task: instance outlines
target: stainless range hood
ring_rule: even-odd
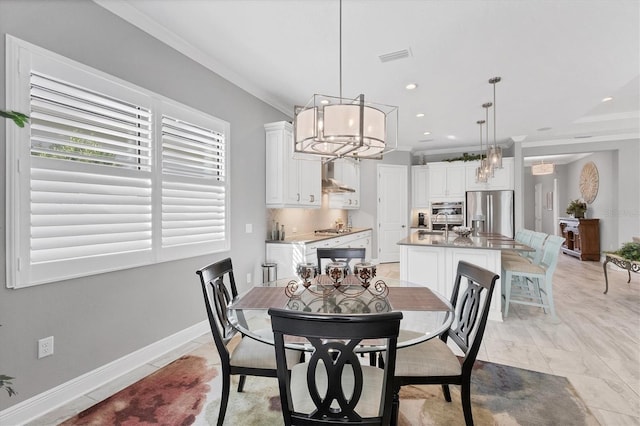
[[[334,164],[332,160],[323,164],[322,175],[322,193],[338,193],[355,192],[355,189],[350,187],[334,178]]]

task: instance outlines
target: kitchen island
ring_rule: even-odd
[[[524,251],[532,251],[533,249],[514,240],[499,234],[482,233],[478,236],[460,237],[451,231],[446,239],[444,234],[430,231],[418,231],[413,233],[408,237],[398,242],[400,246],[400,279],[411,282],[424,285],[447,297],[451,297],[458,261],[463,260],[501,274],[501,250]],[[495,286],[489,315],[489,319],[502,322],[501,280],[498,280]]]

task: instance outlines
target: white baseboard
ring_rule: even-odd
[[[167,353],[210,331],[208,321],[203,321],[190,327],[154,343],[98,368],[8,408],[0,412],[0,425],[22,425],[89,392]]]

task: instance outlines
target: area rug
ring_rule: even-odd
[[[212,343],[184,356],[63,423],[63,425],[131,425],[215,425],[218,414],[221,384],[221,370],[215,349]],[[477,425],[594,425],[598,424],[566,378],[477,360],[472,377],[472,400],[474,420]],[[247,377],[243,393],[236,392],[237,380],[233,377],[225,425],[283,425],[277,382],[274,378]],[[404,426],[437,425],[463,425],[464,421],[458,386],[451,386],[452,403],[444,401],[440,386],[407,386],[402,388],[399,424]]]

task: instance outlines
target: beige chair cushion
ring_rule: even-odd
[[[363,379],[363,387],[362,394],[355,410],[361,417],[374,417],[379,415],[383,383],[384,370],[380,368],[362,365]],[[310,413],[315,410],[315,406],[310,396],[307,381],[307,373],[308,363],[301,363],[294,366],[291,372],[291,386],[290,386],[294,411],[302,413]],[[354,386],[353,372],[350,365],[346,365],[343,371],[343,389],[347,398],[352,394]],[[318,391],[321,396],[326,392],[327,386],[327,380],[326,373],[320,361],[316,370],[316,380]],[[338,404],[334,402],[334,404],[338,409]]]
[[[275,347],[248,337],[243,337],[230,354],[230,364],[233,366],[253,368],[272,369],[276,370]],[[296,364],[300,362],[300,352],[293,350],[286,350],[287,363],[290,370]],[[273,339],[273,332],[269,329],[255,331],[257,334]]]
[[[436,337],[425,342],[406,348],[397,349],[395,376],[452,376],[461,374],[461,365],[457,357],[447,345],[443,341]]]
[[[545,269],[539,265],[534,264],[530,262],[526,262],[514,260],[504,260],[502,263],[502,269],[506,271],[525,273],[538,274],[545,275]]]

